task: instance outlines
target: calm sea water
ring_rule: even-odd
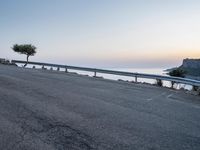
[[[140,73],[152,74],[161,75],[166,75],[166,72],[165,74],[163,70],[165,69],[159,68],[114,68],[116,69],[111,69],[109,70],[123,71],[127,72]],[[100,73],[97,75],[110,79],[117,80],[119,79],[127,81],[133,81],[136,79],[133,77],[127,77],[115,75],[100,74]],[[151,83],[156,82],[150,79],[144,79],[146,80],[138,78],[138,82],[144,82]]]
[[[163,68],[106,68],[106,70],[112,70],[119,71],[130,72],[137,73],[135,72],[140,73],[152,74],[161,75],[166,75],[166,71],[165,73]],[[116,75],[112,75],[100,73],[97,73],[97,76],[106,78],[107,79],[111,79],[115,80],[122,79],[120,80],[132,81],[136,79],[133,77],[127,77]],[[91,72],[82,71],[70,70],[68,71],[75,72],[76,72],[80,74],[92,76],[95,74]]]

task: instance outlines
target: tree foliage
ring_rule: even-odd
[[[36,47],[30,44],[24,44],[20,45],[16,44],[11,48],[16,52],[22,54],[24,54],[28,56],[34,56],[36,53]]]
[[[169,72],[169,75],[172,76],[179,77],[183,77],[184,79],[186,72],[186,71],[180,68],[176,68],[178,69],[175,69]]]
[[[29,56],[34,56],[36,53],[36,47],[30,44],[23,44],[21,45],[15,44],[12,48],[14,52],[16,52],[21,54],[25,54],[27,56],[27,60],[25,65],[24,66],[24,67],[28,64]]]

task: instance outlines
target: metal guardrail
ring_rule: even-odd
[[[32,65],[38,65],[43,67],[41,68],[48,67],[55,67],[59,68],[56,70],[60,70],[60,68],[62,68],[66,69],[66,73],[68,69],[83,71],[93,72],[95,77],[97,73],[101,73],[108,74],[124,76],[133,77],[135,78],[135,82],[137,82],[137,79],[140,78],[153,79],[158,80],[169,81],[177,83],[185,84],[189,85],[196,86],[200,87],[200,81],[196,80],[189,79],[187,78],[173,77],[169,76],[155,75],[151,74],[137,73],[127,72],[121,71],[117,71],[101,69],[92,68],[82,67],[72,66],[64,65],[52,64],[48,63],[34,62],[30,62],[27,64]],[[12,60],[12,63],[21,64],[25,64],[26,62],[27,61]]]
[[[0,58],[0,64],[9,64],[10,62],[8,59]]]

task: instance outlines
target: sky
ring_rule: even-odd
[[[14,44],[34,44],[37,48],[37,54],[29,59],[32,61],[49,62],[63,64],[104,68],[129,68],[133,67],[156,68],[162,67],[166,68],[180,65],[183,58],[200,58],[200,0],[0,0],[0,58],[17,59],[23,60],[26,57],[13,52],[11,48]]]

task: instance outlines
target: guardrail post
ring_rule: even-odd
[[[66,68],[65,67],[65,72],[68,73],[68,69]]]
[[[173,90],[175,83],[174,81],[170,81],[171,83],[171,87]]]
[[[94,72],[94,77],[96,77],[96,73],[97,74],[95,70]]]
[[[137,77],[136,75],[135,77],[135,82],[137,83],[138,82]]]
[[[156,85],[162,87],[163,85],[163,81],[160,79],[156,79]]]

